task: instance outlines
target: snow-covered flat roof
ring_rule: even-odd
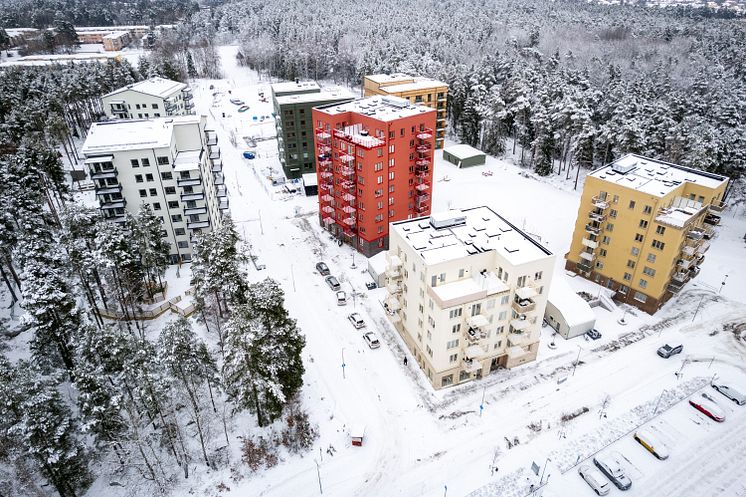
[[[125,31],[119,31],[107,34],[102,38],[109,39],[117,39],[129,36],[129,33]]]
[[[159,77],[154,77],[127,86],[116,90],[104,96],[105,97],[129,90],[165,99],[176,93],[181,91],[188,86],[183,83]]]
[[[302,174],[302,180],[304,185],[307,186],[317,186],[317,182],[318,180],[317,175],[314,171],[314,173],[306,173]]]
[[[276,96],[276,99],[279,105],[283,105],[305,103],[313,103],[317,102],[323,105],[325,103],[348,99],[353,99],[357,96],[346,89],[340,87],[336,88],[326,88],[319,92]]]
[[[575,293],[566,281],[562,278],[553,278],[548,295],[548,301],[561,313],[569,327],[577,326],[582,324],[595,322],[595,315],[591,307],[585,300]]]
[[[391,224],[391,228],[417,252],[427,264],[436,264],[466,257],[494,250],[499,256],[513,265],[519,265],[532,261],[552,257],[552,253],[539,243],[488,207],[483,206],[474,208],[451,211],[451,217],[465,216],[465,222],[439,229],[433,227],[428,217],[399,221]]]
[[[201,161],[202,151],[200,148],[199,150],[185,151],[181,151],[177,152],[173,165],[174,169],[176,172],[199,169]]]
[[[456,157],[461,160],[478,156],[484,156],[485,153],[475,148],[465,144],[459,144],[446,147],[442,150]]]
[[[413,77],[403,73],[393,73],[391,74],[381,74],[367,75],[366,78],[375,83],[379,84],[396,83],[412,82],[416,79]]]
[[[428,79],[419,79],[418,79],[410,83],[404,83],[381,87],[380,90],[389,93],[400,93],[432,89],[448,87],[447,83],[440,81]]]
[[[272,90],[274,94],[289,93],[299,91],[320,90],[320,86],[316,83],[312,81],[305,81],[301,82],[288,82],[276,83],[271,85]]]
[[[37,55],[15,57],[12,59],[8,59],[4,62],[0,63],[0,67],[17,66],[32,66],[39,65],[66,64],[78,62],[93,62],[99,60],[104,60],[115,59],[121,57],[121,52],[109,52],[105,53],[93,53],[61,54]]]
[[[376,96],[356,100],[347,103],[336,105],[333,104],[320,108],[321,111],[331,115],[335,115],[352,112],[368,116],[381,121],[390,121],[402,118],[409,117],[419,114],[425,114],[430,112],[435,113],[435,110],[424,106],[411,104],[407,99],[391,96]]]
[[[85,155],[92,155],[101,153],[128,150],[137,150],[147,148],[163,148],[171,145],[174,124],[188,124],[200,122],[200,116],[189,115],[165,118],[109,121],[92,124],[82,150]]]
[[[628,154],[613,162],[594,171],[589,175],[628,188],[659,197],[664,196],[676,189],[684,182],[695,183],[714,189],[727,182],[728,178],[724,176],[661,161],[634,154]]]

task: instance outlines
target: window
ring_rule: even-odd
[[[143,176],[139,174],[134,176],[137,183],[142,183],[143,181]]]
[[[611,209],[609,215],[612,218],[616,218],[617,216],[617,210],[613,209]]]
[[[599,252],[599,256],[604,257],[606,257],[607,253],[607,250],[605,249],[600,249]]]
[[[381,162],[379,162],[374,165],[374,170],[377,171],[381,171],[383,168],[383,163]]]
[[[647,257],[647,261],[650,262],[654,263],[656,260],[656,255],[652,253],[649,253]]]
[[[157,103],[153,103],[152,105],[152,109],[157,109],[159,108]]]
[[[639,227],[642,228],[647,228],[648,224],[648,221],[641,219],[639,223]]]
[[[633,298],[638,301],[642,303],[645,303],[647,299],[647,296],[644,294],[640,292],[635,292],[635,293]]]
[[[452,319],[458,317],[460,317],[462,314],[462,308],[458,308],[456,309],[452,309],[449,313],[449,317]]]
[[[429,345],[425,347],[427,348],[426,349],[429,356],[431,357],[433,356],[433,352]]]
[[[619,196],[617,195],[613,195],[612,203],[617,204],[619,200]]]
[[[157,189],[155,188],[150,188],[149,191],[149,195],[152,196],[157,196]]]
[[[392,143],[389,147],[389,153],[394,153],[395,149],[394,143],[393,145]]]
[[[168,204],[168,208],[171,209],[177,209],[179,206],[179,202],[177,201],[169,201]]]
[[[498,320],[503,321],[506,319],[507,315],[507,311],[502,311],[499,313]]]
[[[383,180],[383,178],[380,174],[378,177],[377,175],[377,184],[382,184]]]
[[[613,232],[614,225],[611,223],[607,223],[606,230],[611,232],[612,230]]]
[[[610,237],[606,236],[603,236],[602,241],[602,243],[607,245],[610,244]]]
[[[449,362],[452,363],[453,363],[457,362],[458,358],[458,354],[453,354],[449,356]]]
[[[390,158],[389,161],[389,167],[393,167],[395,164],[395,160],[394,158]]]
[[[168,157],[166,156],[159,156],[158,158],[157,156],[157,161],[158,165],[169,165],[170,162]]]
[[[392,170],[389,174],[389,180],[394,180],[395,176],[395,172],[393,171]]]
[[[603,269],[604,266],[603,263],[604,262],[598,261],[596,263],[596,268],[601,269]]]
[[[161,175],[162,180],[172,180],[173,178],[172,173],[170,172],[162,172]]]
[[[171,218],[172,222],[182,222],[182,216],[180,215],[172,215]]]
[[[634,209],[636,204],[635,201],[630,201],[629,204],[629,209]]]
[[[131,167],[136,168],[140,167],[140,163],[139,163],[138,159],[131,159]]]
[[[455,339],[455,340],[448,341],[446,345],[447,347],[447,349],[451,349],[457,347],[459,343],[459,339]]]
[[[658,225],[656,228],[656,233],[660,235],[663,235],[665,232],[666,228],[663,226]]]
[[[473,304],[471,310],[471,316],[474,316],[480,313],[481,311],[481,303],[476,303],[478,304]]]
[[[170,195],[172,195],[176,193],[175,187],[171,186],[170,187],[166,187],[164,188],[165,194]]]
[[[633,276],[629,273],[624,272],[623,279],[626,281],[631,281],[632,277]]]
[[[153,210],[160,210],[161,208],[161,204],[158,202],[156,202],[152,204]]]
[[[638,242],[642,242],[643,240],[643,235],[639,233],[636,233],[635,237],[635,241]]]
[[[142,189],[140,190],[139,191],[139,196],[142,197],[147,197],[147,190],[143,189]]]
[[[631,252],[632,255],[635,256],[639,256],[640,250],[640,249],[636,247],[632,247]]]
[[[647,215],[652,213],[652,207],[648,205],[645,205],[643,211],[643,213]]]
[[[458,277],[461,278],[463,278],[465,273],[465,270],[463,269],[459,269]]]
[[[151,182],[155,180],[154,179],[153,174],[147,173],[145,176],[147,182]]]
[[[188,241],[178,241],[177,244],[178,247],[181,248],[188,248],[188,245],[189,247]]]
[[[441,386],[447,386],[452,384],[453,382],[453,374],[448,374],[450,375],[443,376],[441,382]],[[429,354],[432,356],[432,353]]]
[[[628,293],[629,289],[629,287],[624,285],[620,285],[619,290],[618,288],[619,293],[625,294],[626,295]]]
[[[654,248],[661,250],[663,250],[666,244],[658,240],[653,240],[652,244],[650,245]]]
[[[643,273],[649,276],[654,277],[656,272],[655,270],[649,267],[645,266],[643,269]]]
[[[185,229],[183,228],[175,228],[174,233],[177,236],[181,236],[185,235]]]
[[[503,305],[505,305],[509,303],[510,297],[509,295],[502,296],[500,304]]]
[[[458,333],[460,332],[461,324],[459,323],[460,324],[453,325],[452,329],[452,333]]]
[[[636,264],[635,261],[631,260],[628,260],[627,265],[628,268],[634,268]]]
[[[639,282],[639,286],[642,288],[646,288],[647,286],[647,281],[643,279],[640,279]]]
[[[142,167],[150,167],[150,163],[148,158],[144,158],[140,160]]]

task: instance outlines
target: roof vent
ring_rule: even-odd
[[[612,164],[612,170],[617,173],[624,174],[628,173],[636,168],[636,163],[631,162],[627,161],[622,162],[618,161]]]

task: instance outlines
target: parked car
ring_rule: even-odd
[[[594,328],[586,333],[586,336],[594,340],[600,339],[602,336],[600,332],[596,329]]]
[[[238,108],[238,112],[241,113],[248,111],[250,107],[246,105],[242,105]]]
[[[254,159],[256,156],[254,152],[250,151],[244,151],[243,153],[243,157],[247,159]]]
[[[336,277],[329,275],[330,276],[326,276],[325,280],[327,284],[333,291],[337,291],[340,290],[341,286],[339,282]]]
[[[674,355],[681,353],[683,350],[683,344],[673,345],[665,344],[656,351],[658,355],[663,358],[669,358]]]
[[[649,430],[645,429],[639,429],[634,435],[634,439],[639,443],[647,450],[657,458],[661,460],[667,459],[669,455],[667,447]]]
[[[346,292],[342,291],[337,291],[336,294],[337,301],[337,305],[342,306],[347,304],[347,297]]]
[[[360,329],[366,327],[366,324],[361,316],[357,313],[353,313],[349,315],[348,314],[348,319],[351,323],[356,329]]]
[[[365,332],[367,333],[363,334],[363,338],[371,349],[375,349],[380,347],[380,343],[378,339],[374,333],[372,332]]]
[[[614,485],[621,490],[626,490],[630,488],[632,483],[630,478],[625,473],[621,464],[616,457],[609,455],[594,457],[593,462],[603,474],[607,476]]]
[[[713,384],[712,387],[720,393],[727,398],[731,400],[740,406],[746,405],[746,395],[731,387],[723,384]]]
[[[578,473],[595,492],[598,495],[602,496],[608,494],[610,490],[610,486],[608,482],[598,470],[589,465],[584,465],[579,468]]]
[[[376,282],[372,281],[366,283],[366,287],[368,290],[372,290],[377,288],[377,286]]]
[[[689,401],[690,405],[712,419],[718,422],[725,422],[725,414],[721,408],[717,404],[712,397],[703,392],[700,396],[691,398]]]
[[[322,276],[326,276],[330,275],[330,271],[326,263],[324,262],[319,262],[315,265],[316,269]]]
[[[232,98],[234,99],[230,99],[230,102],[235,105],[243,105],[246,103],[242,100],[237,98]]]

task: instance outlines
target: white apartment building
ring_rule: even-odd
[[[102,103],[104,111],[109,118],[124,119],[139,119],[194,114],[193,96],[191,90],[186,84],[158,77],[153,77],[116,90],[102,97]]]
[[[534,360],[538,350],[541,326],[556,257],[542,245],[486,206],[434,214],[428,217],[392,222],[390,230],[390,248],[387,254],[387,295],[384,304],[393,323],[429,380],[436,389],[482,377],[500,367],[509,368]]]
[[[170,263],[187,262],[191,260],[193,238],[195,234],[219,225],[223,214],[228,208],[228,194],[224,181],[216,131],[206,129],[206,116],[179,116],[179,117],[144,120],[128,120],[93,123],[82,150],[88,171],[96,187],[96,195],[104,217],[111,222],[122,222],[126,211],[136,215],[141,204],[148,203],[163,222],[163,236],[170,241]]]

